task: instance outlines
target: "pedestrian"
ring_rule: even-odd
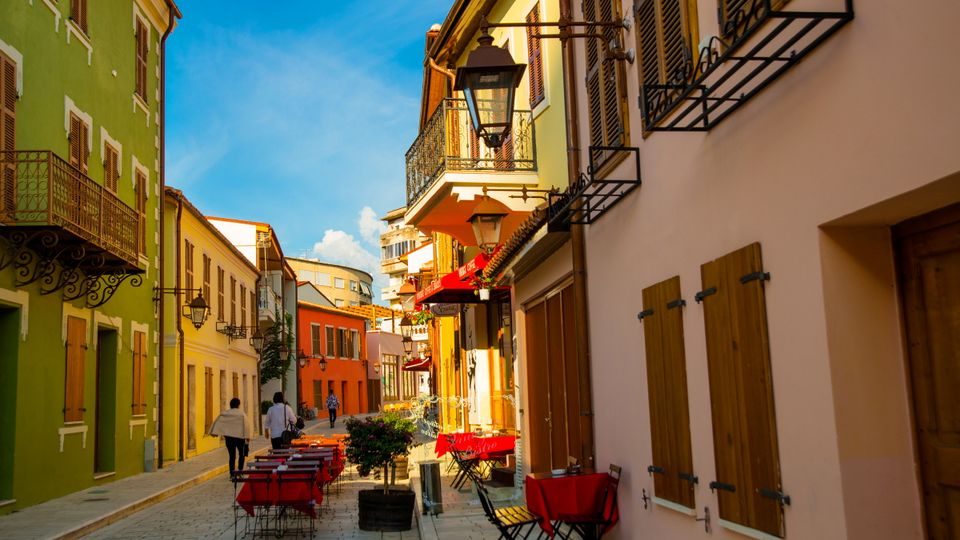
[[[282,392],[276,392],[273,397],[274,405],[269,408],[267,414],[267,429],[273,449],[280,449],[283,442],[283,432],[287,429],[289,425],[295,423],[297,418],[291,407],[284,402],[284,396]]]
[[[252,431],[249,420],[244,412],[240,408],[241,400],[235,397],[229,403],[230,409],[224,411],[215,419],[210,428],[211,435],[224,437],[229,456],[228,461],[230,476],[234,476],[235,471],[243,469],[245,460],[249,451],[249,442]]]
[[[328,410],[330,423],[330,427],[333,428],[337,417],[337,410],[341,404],[335,395],[332,387],[329,391],[329,394],[326,400],[326,405]]]

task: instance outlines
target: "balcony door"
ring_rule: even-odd
[[[16,438],[16,421],[18,357],[20,338],[20,320],[21,314],[19,309],[2,307],[0,311],[0,501],[13,499],[14,457]]]
[[[530,449],[531,472],[543,472],[566,466],[568,455],[589,464],[584,445],[586,424],[582,422],[580,406],[580,392],[574,326],[573,285],[566,285],[529,304],[525,307],[528,399],[527,416]]]
[[[919,470],[927,532],[926,537],[935,540],[960,539],[960,392],[956,389],[960,381],[960,239],[960,203],[942,210],[904,223],[896,227],[898,266],[906,330]]]

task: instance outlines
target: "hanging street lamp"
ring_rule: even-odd
[[[468,221],[472,226],[478,246],[488,254],[492,252],[500,242],[502,219],[509,214],[509,209],[501,203],[485,195],[477,205]]]
[[[259,328],[257,328],[254,333],[251,337],[249,341],[250,344],[258,354],[262,353],[265,338],[263,334]]]
[[[508,50],[493,45],[493,37],[485,32],[478,39],[479,46],[471,52],[465,65],[457,69],[454,89],[463,92],[474,129],[490,148],[499,148],[509,135],[513,118],[515,90],[520,84],[526,65],[515,63]]]
[[[321,372],[325,372],[325,371],[327,367],[327,361],[323,355],[319,356],[318,364],[321,371]]]

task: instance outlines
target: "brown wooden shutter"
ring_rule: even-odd
[[[600,31],[604,40],[588,39],[586,43],[586,80],[591,146],[622,146],[626,143],[625,128],[624,78],[622,62],[611,59],[604,60],[604,41],[622,43],[622,28],[605,28]],[[610,0],[583,0],[583,8],[584,16],[587,21],[614,21],[620,19],[618,4]],[[602,153],[599,162],[603,161],[607,155]]]
[[[88,28],[87,5],[87,0],[71,0],[70,18],[85,34],[89,33]]]
[[[704,293],[713,293],[703,297],[717,481],[732,488],[717,489],[721,518],[774,535],[784,536],[783,508],[771,495],[782,492],[763,284],[760,245],[755,243],[701,266]]]
[[[528,56],[530,107],[533,108],[545,99],[544,75],[542,62],[541,39],[532,36],[541,32],[541,27],[527,27],[527,40]],[[538,1],[533,7],[526,17],[526,23],[540,23],[540,6]]]
[[[246,288],[244,284],[240,284],[240,289],[239,293],[240,299],[240,316],[239,321],[241,326],[245,323],[247,319],[246,304],[246,297],[247,299]]]
[[[70,118],[69,149],[69,160],[70,164],[78,168],[80,167],[81,157],[81,138],[82,122],[77,116],[71,113]]]
[[[644,330],[653,458],[652,469],[656,496],[690,508],[694,507],[693,483],[689,480],[693,474],[688,401],[681,309],[677,302],[680,298],[680,277],[674,277],[642,290],[644,312],[643,325]]]
[[[143,23],[138,20],[136,30],[136,64],[135,68],[136,74],[136,83],[135,91],[146,103],[148,100],[147,90],[148,42],[148,34],[147,29]]]
[[[190,290],[194,288],[193,273],[193,246],[191,242],[185,239],[184,242],[184,251],[183,255],[184,259],[184,288]]]
[[[218,321],[224,321],[225,301],[224,303],[225,285],[225,275],[222,267],[218,266],[218,296],[217,300],[218,314]]]
[[[251,307],[250,318],[250,326],[254,327],[257,326],[257,310],[258,312],[257,303],[257,297],[255,291],[251,290],[250,295],[250,303]],[[319,354],[319,349],[316,353]]]
[[[138,217],[138,253],[142,255],[146,255],[147,237],[147,214],[146,210],[147,194],[147,180],[143,172],[137,171],[136,176],[135,200]],[[192,260],[190,261],[191,274],[191,282],[192,280]],[[192,258],[192,249],[189,255]]]
[[[694,60],[694,47],[697,33],[695,23],[695,3],[688,0],[636,0],[635,9],[638,23],[637,40],[640,63],[640,85],[655,85],[672,83],[681,73],[687,78],[687,59]]]
[[[119,162],[118,152],[110,144],[104,144],[104,184],[105,188],[112,192],[116,193],[118,189],[118,160]]]
[[[82,319],[68,316],[67,321],[67,328],[64,419],[67,422],[78,422],[83,420],[84,406],[85,358],[87,345],[86,340],[86,321]]]
[[[146,414],[146,365],[147,349],[146,332],[134,332],[133,376],[132,411],[132,415],[142,415]]]
[[[236,326],[236,281],[235,277],[231,276],[230,281],[230,326]]]
[[[0,157],[0,173],[2,177],[0,198],[3,214],[12,218],[16,209],[16,161],[14,152],[16,148],[15,143],[15,113],[17,97],[16,76],[17,68],[15,63],[4,54],[0,52],[0,151],[4,152]]]

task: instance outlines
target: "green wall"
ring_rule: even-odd
[[[23,91],[16,105],[16,149],[21,150],[51,150],[65,159],[69,156],[65,125],[65,96],[69,96],[80,110],[92,116],[89,177],[102,184],[101,126],[123,146],[118,195],[128,206],[135,208],[132,157],[149,169],[147,212],[147,247],[142,284],[136,288],[126,281],[108,303],[94,310],[86,309],[82,301],[64,304],[61,292],[41,296],[39,282],[21,288],[16,285],[13,265],[0,272],[0,290],[29,292],[29,315],[27,340],[19,342],[18,367],[4,365],[0,391],[14,390],[16,422],[12,497],[18,502],[0,508],[2,513],[143,471],[144,439],[156,436],[154,382],[156,378],[156,319],[152,290],[157,280],[157,232],[159,135],[156,101],[158,50],[162,30],[150,25],[148,80],[149,116],[133,104],[135,49],[132,0],[88,1],[89,38],[93,48],[88,65],[88,50],[74,37],[67,43],[69,1],[50,2],[61,14],[58,26],[53,13],[44,1],[6,1],[0,4],[0,41],[22,53]],[[61,452],[59,431],[65,427],[64,414],[65,348],[62,327],[66,312],[85,318],[89,329],[84,366],[84,423],[87,427],[85,444],[82,434],[65,434]],[[97,348],[93,344],[101,328],[120,341],[110,388],[100,390],[115,395],[115,422],[100,432],[113,433],[114,475],[94,481],[97,409]],[[132,323],[147,325],[146,391],[148,406],[145,418],[131,417],[133,361]],[[9,439],[0,437],[0,460],[11,452]],[[5,423],[10,409],[4,404],[0,418]],[[56,478],[57,482],[35,482],[37,478]],[[5,375],[14,375],[15,389]],[[6,333],[6,325],[0,322],[0,334]],[[0,300],[10,306],[17,302]],[[130,423],[145,421],[145,426]]]

